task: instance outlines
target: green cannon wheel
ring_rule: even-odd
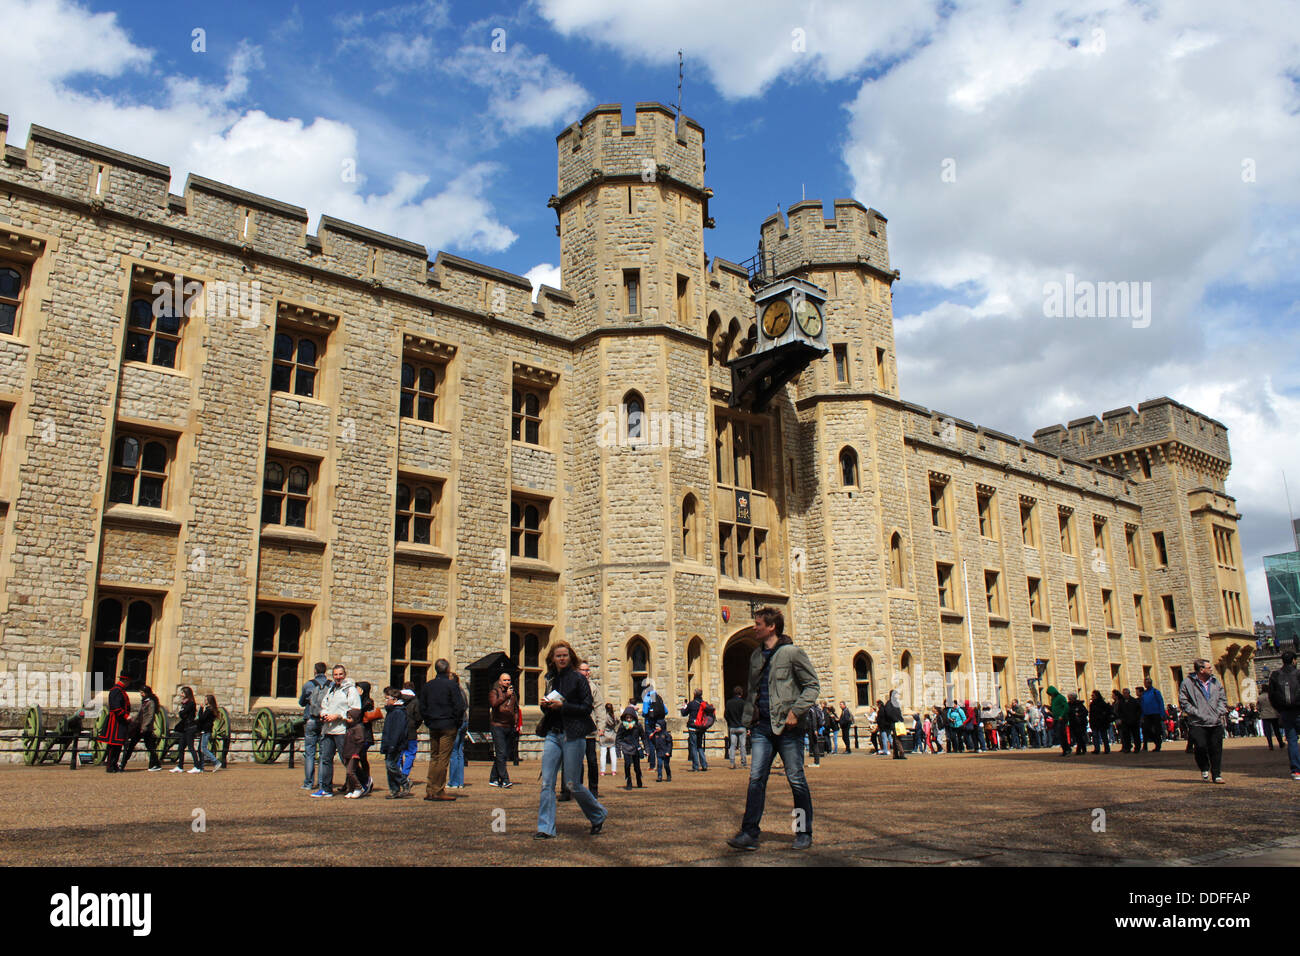
[[[277,745],[277,723],[274,713],[268,708],[261,708],[255,713],[252,734],[252,749],[255,762],[262,764],[268,764],[274,762],[280,754]]]
[[[44,735],[44,718],[39,705],[33,705],[28,710],[26,714],[21,738],[25,764],[29,766],[36,763],[39,751]]]
[[[92,764],[97,766],[103,763],[107,754],[107,745],[101,738],[107,727],[109,719],[109,712],[107,708],[101,708],[100,712],[93,725],[91,740],[91,750],[93,754]]]
[[[222,766],[225,766],[231,743],[231,720],[229,710],[221,706],[214,720],[212,734],[212,752],[219,760]]]

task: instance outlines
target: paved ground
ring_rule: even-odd
[[[691,774],[679,765],[673,781],[627,792],[603,776],[600,793],[611,814],[603,835],[591,838],[575,803],[560,804],[558,840],[534,842],[539,763],[527,761],[511,771],[517,786],[507,792],[487,787],[488,764],[470,764],[463,798],[452,804],[383,800],[382,787],[366,800],[312,799],[298,788],[302,770],[241,764],[216,774],[145,773],[143,759],[127,774],[109,775],[98,769],[0,767],[0,865],[194,864],[379,864],[418,845],[423,864],[817,864],[1130,865],[1134,864],[1295,865],[1300,862],[1300,838],[1291,837],[1300,789],[1288,776],[1285,754],[1268,751],[1261,739],[1230,741],[1225,756],[1227,786],[1205,785],[1178,741],[1161,753],[1061,758],[1056,750],[912,758],[904,762],[859,755],[829,757],[808,772],[815,804],[815,848],[803,854],[790,851],[790,793],[778,769],[770,785],[764,849],[757,853],[735,853],[722,842],[735,831],[743,808],[746,774],[718,760],[708,774]],[[206,815],[206,833],[192,832],[194,812]],[[1097,808],[1105,811],[1105,832],[1093,832]],[[496,809],[504,811],[505,833],[493,830]]]

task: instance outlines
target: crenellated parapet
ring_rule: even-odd
[[[825,216],[821,200],[805,200],[794,204],[783,214],[779,212],[768,217],[761,225],[762,249],[767,259],[766,270],[778,276],[806,267],[862,263],[882,276],[890,275],[885,216],[852,199],[836,199],[833,204],[833,217]]]
[[[636,103],[633,125],[624,125],[621,104],[601,104],[557,135],[559,164],[558,196],[561,201],[593,181],[672,182],[699,193],[704,192],[704,130],[698,123],[686,116],[677,117],[672,109],[661,103]]]

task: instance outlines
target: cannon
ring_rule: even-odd
[[[75,751],[78,740],[85,731],[84,725],[85,711],[79,710],[65,716],[53,730],[48,727],[50,716],[43,712],[39,705],[32,705],[25,716],[21,739],[24,763],[29,766],[43,764],[47,762],[60,763],[67,752],[71,749]]]
[[[270,708],[259,708],[254,717],[252,735],[252,750],[254,759],[257,763],[264,764],[274,763],[286,749],[292,748],[294,742],[303,738],[305,720],[302,716],[288,717],[278,717]]]

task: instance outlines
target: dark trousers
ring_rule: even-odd
[[[1076,754],[1083,754],[1087,752],[1087,733],[1086,724],[1082,723],[1071,724],[1070,733],[1074,748]]]
[[[122,749],[122,745],[108,745],[105,760],[106,772],[112,773],[119,771],[120,755]]]
[[[128,737],[119,765],[121,769],[125,769],[126,765],[139,741],[143,739],[146,744],[149,755],[149,767],[161,766],[157,754],[157,738],[151,728],[139,733],[133,731]]]
[[[1138,735],[1138,725],[1127,723],[1121,723],[1121,730],[1122,752],[1137,751]]]
[[[197,733],[197,728],[189,728],[178,731],[179,742],[178,749],[178,767],[184,769],[184,758],[187,748],[190,753],[195,765],[201,768],[202,762],[199,756],[196,743]]]
[[[633,773],[635,773],[636,779],[636,784],[639,788],[643,785],[642,778],[642,774],[639,755],[635,752],[623,755],[626,784],[631,787]]]
[[[1276,737],[1279,747],[1285,747],[1284,737],[1280,728],[1278,718],[1262,718],[1263,728],[1263,735],[1268,745],[1270,750],[1273,749],[1273,739]]]
[[[1100,748],[1104,748],[1106,754],[1110,754],[1110,742],[1108,728],[1093,732],[1093,754],[1098,753]]]
[[[489,782],[510,783],[507,765],[510,746],[509,740],[510,732],[507,728],[494,725],[491,728],[494,750],[494,762],[490,775]]]
[[[671,773],[670,764],[671,754],[658,754],[657,776],[657,780],[661,780],[665,779],[671,783]]]
[[[850,729],[851,725],[841,725],[841,734],[844,742],[845,752],[848,753],[852,752],[850,744]]]
[[[1143,741],[1142,748],[1145,752],[1148,743],[1152,743],[1157,753],[1161,748],[1163,733],[1163,718],[1159,715],[1144,715],[1142,719],[1142,729]]]
[[[1069,754],[1071,749],[1067,733],[1067,724],[1062,720],[1058,720],[1053,724],[1053,729],[1057,737],[1057,743],[1061,748],[1063,754]]]
[[[1212,778],[1221,777],[1221,771],[1224,731],[1222,727],[1205,727],[1188,724],[1189,737],[1194,749],[1194,756],[1198,767],[1202,772],[1209,771]]]

